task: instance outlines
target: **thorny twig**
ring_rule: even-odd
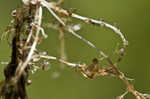
[[[26,39],[25,37],[25,43],[22,43],[23,49],[18,49],[19,51],[23,53],[27,48],[29,50],[25,52],[27,53],[27,54],[23,60],[19,59],[16,67],[14,76],[12,78],[12,82],[13,80],[14,84],[18,82],[19,81],[26,70],[26,69],[30,68],[31,64],[32,64],[32,60],[37,59],[38,62],[40,59],[55,60],[61,63],[65,64],[78,70],[86,77],[89,78],[95,78],[101,76],[110,76],[117,77],[122,80],[122,82],[126,85],[127,89],[125,93],[121,95],[118,99],[123,99],[124,96],[129,92],[131,92],[136,98],[137,99],[146,99],[146,98],[145,94],[140,93],[135,90],[133,84],[129,82],[128,78],[125,77],[123,73],[119,70],[117,66],[118,64],[122,59],[126,50],[128,43],[121,31],[116,27],[103,21],[99,20],[92,19],[87,17],[84,17],[79,15],[63,9],[59,7],[59,4],[64,0],[59,0],[57,3],[53,2],[48,2],[44,0],[22,0],[24,4],[24,6],[32,6],[32,5],[37,7],[35,13],[33,22],[28,22],[30,23],[28,27],[30,27],[28,33],[26,33],[27,37]],[[60,30],[61,35],[64,35],[64,31],[68,31],[69,32],[90,46],[90,47],[95,48],[99,55],[100,55],[106,60],[107,60],[110,65],[110,66],[102,68],[97,67],[99,66],[97,59],[93,59],[92,63],[91,65],[83,64],[72,63],[65,60],[64,57],[65,56],[64,51],[64,38],[62,38],[61,47],[62,45],[61,53],[63,53],[61,57],[62,58],[58,58],[53,56],[48,56],[46,53],[42,54],[37,51],[36,47],[40,38],[39,36],[41,31],[44,38],[47,38],[47,36],[44,31],[45,30],[41,27],[42,19],[42,7],[46,7],[51,14],[56,18],[61,25]],[[112,61],[103,51],[99,49],[91,42],[82,37],[78,34],[75,31],[72,27],[66,25],[66,24],[62,18],[63,16],[76,18],[77,19],[81,20],[86,23],[98,26],[99,27],[105,27],[109,28],[119,35],[122,40],[123,44],[123,46],[119,51],[119,58],[115,61],[117,62],[112,62]],[[27,96],[23,97],[19,96],[21,97],[13,98],[11,99],[27,99]],[[0,92],[0,96],[2,94],[3,96],[3,92]],[[30,10],[32,11],[32,7]],[[18,38],[20,34],[18,34]],[[61,17],[58,16],[61,15]],[[18,57],[20,56],[15,56]]]

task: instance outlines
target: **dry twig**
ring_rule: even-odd
[[[134,84],[130,83],[128,78],[124,76],[124,74],[119,70],[117,66],[122,59],[126,50],[127,45],[128,47],[128,42],[125,38],[122,32],[116,27],[101,20],[97,20],[90,18],[81,16],[59,7],[59,4],[61,4],[63,0],[59,0],[58,2],[48,2],[44,0],[22,0],[23,2],[23,7],[19,10],[18,10],[14,16],[15,20],[14,28],[15,30],[14,35],[15,33],[15,35],[12,41],[12,60],[7,66],[4,71],[5,75],[5,80],[0,92],[0,95],[5,99],[28,99],[25,88],[25,83],[27,83],[28,73],[32,68],[33,67],[35,72],[39,68],[33,65],[41,59],[50,60],[55,60],[59,62],[67,65],[81,72],[81,74],[87,78],[93,79],[94,78],[101,76],[111,76],[116,77],[122,80],[122,82],[126,85],[127,89],[122,95],[117,98],[119,99],[123,99],[126,94],[130,92],[131,93],[137,98],[135,99],[145,99],[148,95],[137,92],[134,88]],[[123,43],[122,47],[119,51],[119,58],[114,62],[110,59],[108,55],[106,55],[103,51],[96,47],[93,43],[76,33],[76,30],[80,29],[78,28],[73,28],[70,24],[70,26],[66,25],[66,21],[65,23],[63,19],[64,16],[69,18],[72,17],[81,20],[86,23],[94,25],[98,27],[105,27],[109,28],[119,35]],[[64,44],[64,32],[67,31],[84,42],[97,51],[98,55],[103,57],[109,64],[109,66],[103,68],[99,68],[98,64],[99,60],[95,58],[93,60],[91,65],[85,64],[79,64],[66,61],[65,57]],[[47,55],[47,53],[43,53],[39,52],[36,48],[41,38],[39,35],[42,34],[43,38],[47,38],[47,34],[45,33],[43,28],[41,27],[42,21],[42,9],[43,7],[47,8],[50,13],[57,19],[60,24],[61,27],[58,27],[60,31],[61,44],[61,58],[59,58],[52,56]],[[49,64],[50,63],[46,61],[47,62],[42,64],[44,64],[44,66]],[[23,13],[27,13],[27,15],[25,14]],[[27,28],[24,27],[26,26]],[[23,38],[21,37],[24,36]]]

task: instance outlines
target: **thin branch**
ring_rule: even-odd
[[[74,32],[75,31],[71,28],[69,28],[66,30],[78,38],[86,43],[93,48],[95,48],[97,52],[101,54],[103,57],[107,58],[107,57],[102,50],[98,49],[95,45],[81,36]],[[65,27],[66,27],[66,25],[54,12],[50,9],[53,4],[54,3],[49,3],[45,1],[41,2],[42,5],[46,7],[55,18]],[[64,11],[65,11],[65,10],[64,9]]]
[[[64,35],[65,37],[64,31],[65,33],[65,27],[61,25],[60,24],[59,32],[60,32],[59,36],[60,44],[60,58],[65,59],[63,60],[67,60],[67,58],[65,50],[65,40]],[[64,64],[60,64],[60,67],[63,68],[64,68]]]
[[[52,60],[56,60],[67,65],[71,67],[82,66],[82,65],[74,63],[68,62],[63,59],[52,56],[50,56],[46,55],[48,56],[41,55],[39,55],[35,57],[38,57]]]
[[[124,99],[125,95],[129,94],[128,93],[128,91],[125,92],[120,96],[117,97],[117,99]]]
[[[120,36],[123,42],[123,43],[125,46],[128,45],[128,41],[126,40],[124,36],[121,32],[120,29],[119,29],[112,25],[100,20],[97,20],[85,17],[81,16],[77,14],[72,13],[72,17],[82,20],[85,22],[87,22],[93,24],[99,24],[99,26],[103,26],[107,27],[111,29]]]
[[[63,26],[66,26],[64,22],[57,16],[51,8],[52,4],[45,1],[44,1],[40,3],[42,4],[42,5],[47,8],[50,13],[60,22]]]
[[[57,12],[69,17],[73,17],[76,18],[80,20],[82,20],[87,23],[94,24],[101,26],[103,26],[107,27],[111,29],[120,36],[123,42],[123,45],[126,46],[128,45],[128,42],[125,38],[123,34],[121,31],[119,31],[121,30],[116,27],[103,21],[99,20],[92,19],[87,17],[84,17],[74,13],[72,13],[59,7],[58,7],[56,3],[50,2],[49,3],[44,1],[43,6],[46,6],[44,7],[48,6],[49,10],[50,8]]]
[[[74,17],[81,20],[85,21],[87,24],[87,22],[93,24],[99,24],[100,26],[102,25],[107,27],[111,29],[117,33],[118,34],[119,34],[123,42],[124,47],[126,47],[128,44],[127,40],[125,38],[121,32],[120,31],[120,30],[113,26],[105,22],[92,19],[85,17],[83,17],[79,15],[72,13],[68,12],[68,11],[58,7],[55,3],[51,3],[51,2],[49,3],[45,1],[44,0],[41,4],[50,10],[51,14],[65,27],[66,26],[64,22],[50,9],[52,9],[57,12],[65,15],[69,17]],[[96,49],[100,54],[101,55],[112,65],[113,64],[112,62],[106,54],[101,50],[97,48],[94,44],[87,40],[82,37],[76,33],[70,28],[69,27],[68,31],[78,38],[85,42],[86,43],[90,46]],[[122,58],[117,59],[119,60]]]

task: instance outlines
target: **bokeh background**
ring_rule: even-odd
[[[119,67],[128,77],[136,79],[133,82],[137,90],[143,93],[150,93],[150,12],[150,0],[65,0],[62,6],[64,8],[75,8],[77,9],[76,13],[97,19],[102,19],[109,23],[114,24],[119,27],[129,42],[129,47],[128,47],[126,55],[123,60],[119,65]],[[34,74],[29,77],[32,79],[32,85],[27,88],[30,99],[115,99],[117,96],[122,94],[126,88],[119,79],[115,78],[107,77],[102,77],[92,80],[84,78],[80,73],[76,73],[72,68],[66,67],[62,70],[60,68],[60,64],[54,61],[49,61],[51,62],[51,66],[50,70],[46,71],[39,70]],[[108,54],[113,58],[114,58],[112,53],[115,49],[117,45],[116,43],[120,41],[120,38],[112,31],[108,29],[104,28],[99,28],[89,25],[84,24],[80,21],[73,19],[76,23],[83,25],[81,29],[78,33],[87,39],[91,41],[99,48],[100,48]],[[66,51],[68,60],[74,62],[86,62],[90,64],[91,60],[97,56],[95,50],[86,45],[86,44],[77,38],[67,32],[65,33]],[[0,36],[4,31],[12,19],[11,15],[11,11],[20,6],[21,0],[0,0]],[[49,55],[60,56],[59,48],[60,42],[58,37],[59,35],[58,31],[50,28],[45,28],[49,36],[49,38],[44,41],[43,44],[39,46],[39,49],[48,51]],[[4,41],[0,41],[0,61],[9,61],[11,52],[10,47],[7,42],[7,40],[2,40]],[[54,22],[56,21],[45,8],[43,20],[47,23]],[[3,69],[5,65],[0,65],[0,80],[4,79],[3,78]],[[124,99],[135,99],[130,93]],[[100,66],[104,65],[104,63],[100,63]]]

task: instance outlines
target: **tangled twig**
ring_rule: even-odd
[[[37,67],[33,65],[40,60],[43,59],[47,61],[50,60],[55,60],[59,62],[67,65],[73,68],[77,71],[80,71],[83,76],[87,78],[93,79],[100,76],[109,76],[116,77],[122,80],[122,81],[126,86],[127,88],[125,92],[120,96],[116,98],[121,99],[123,99],[126,94],[131,93],[137,98],[135,99],[146,99],[148,95],[147,94],[143,94],[139,92],[134,89],[134,86],[124,74],[119,70],[117,66],[122,59],[125,53],[126,49],[128,45],[128,41],[125,38],[122,32],[116,27],[101,20],[97,20],[90,18],[81,16],[68,10],[62,9],[64,8],[59,7],[63,0],[59,0],[58,2],[48,2],[44,0],[22,0],[23,2],[23,6],[21,10],[17,11],[14,17],[16,21],[14,29],[15,29],[14,35],[15,33],[15,35],[12,42],[13,47],[12,48],[12,60],[7,66],[5,69],[5,80],[0,91],[0,95],[6,99],[27,99],[27,96],[25,88],[25,83],[27,83],[28,76],[28,72],[32,71],[33,67],[35,72],[37,68]],[[119,51],[118,50],[119,56],[119,58],[114,62],[100,49],[96,47],[93,43],[76,33],[76,30],[80,29],[79,27],[73,28],[70,24],[70,26],[66,25],[66,23],[63,19],[63,16],[64,17],[71,18],[69,17],[75,18],[81,20],[86,23],[94,25],[98,27],[105,27],[109,28],[119,35],[123,43],[123,45]],[[96,57],[92,60],[92,64],[82,64],[74,63],[66,61],[65,57],[64,44],[64,32],[67,31],[87,44],[91,47],[95,49],[99,56],[102,56],[109,64],[109,66],[101,68],[99,68],[99,61]],[[41,38],[46,38],[48,37],[44,30],[41,26],[42,22],[42,9],[43,7],[47,8],[49,12],[53,15],[55,19],[57,19],[59,23],[59,27],[54,27],[59,29],[61,37],[61,52],[62,54],[60,58],[59,58],[52,56],[47,55],[47,53],[42,53],[38,51],[37,46],[37,45],[41,43],[42,42],[39,42]],[[25,9],[29,9],[25,12],[29,14],[23,14]],[[44,64],[44,66],[50,64],[47,62],[42,64]],[[23,86],[22,90],[20,87],[22,87]],[[41,32],[42,37],[40,35]],[[26,26],[27,28],[24,27]],[[24,36],[23,38],[21,37]],[[9,92],[7,91],[10,90]]]

